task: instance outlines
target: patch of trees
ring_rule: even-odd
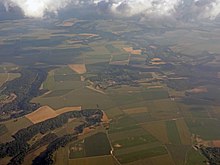
[[[58,148],[63,147],[68,143],[74,140],[77,140],[77,135],[75,134],[68,134],[70,135],[65,135],[61,137],[57,138],[57,139],[50,143],[46,150],[33,160],[33,165],[48,165],[53,164],[53,154]]]
[[[208,147],[204,148],[201,148],[202,154],[208,159],[208,163],[211,165],[219,165],[220,163],[220,148],[218,147]]]
[[[24,68],[26,69],[22,69],[19,71],[21,75],[20,77],[11,81],[5,83],[1,88],[2,92],[0,93],[3,95],[8,95],[12,94],[12,93],[16,95],[16,98],[11,102],[6,104],[0,105],[0,112],[2,113],[6,113],[11,114],[11,118],[17,117],[28,113],[35,110],[40,107],[40,105],[35,103],[30,103],[30,100],[35,97],[41,94],[42,91],[38,90],[43,82],[46,78],[47,77],[47,73],[46,71],[42,69],[32,68]],[[12,115],[12,110],[13,112],[17,112],[19,111],[21,113],[13,113]]]
[[[1,144],[0,145],[0,158],[3,158],[7,156],[13,157],[10,162],[9,164],[20,164],[22,163],[24,158],[27,153],[38,147],[36,146],[42,145],[41,143],[55,139],[54,135],[46,135],[39,141],[38,141],[31,146],[27,143],[30,140],[39,133],[44,134],[57,128],[61,127],[68,122],[69,119],[74,118],[82,118],[84,122],[73,130],[74,131],[73,135],[77,136],[77,134],[82,132],[83,128],[98,124],[100,123],[103,115],[102,111],[98,109],[84,109],[86,110],[67,112],[54,118],[44,121],[20,130],[16,133],[13,135],[14,139],[13,141],[7,143]],[[63,138],[59,144],[56,140],[56,142],[58,146],[68,139],[67,137]],[[50,148],[50,152],[52,152],[51,150]]]
[[[48,134],[44,136],[40,139],[38,140],[30,147],[29,152],[31,152],[49,143],[56,139],[58,136],[56,134],[52,133],[48,133]]]
[[[103,89],[107,89],[109,87],[120,85],[132,85],[136,86],[137,84],[137,82],[136,81],[144,77],[140,72],[139,70],[129,66],[116,66],[110,65],[112,66],[103,67],[101,70],[97,71],[96,76],[95,76],[88,78],[88,79],[94,83],[96,88],[98,87]]]

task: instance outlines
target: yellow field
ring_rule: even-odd
[[[66,107],[56,110],[55,110],[48,106],[44,106],[35,111],[25,116],[28,119],[34,124],[50,119],[60,115],[64,113],[73,111],[77,111],[81,110],[81,106],[75,107]]]
[[[69,64],[68,66],[74,71],[79,74],[83,74],[86,73],[86,68],[85,64]]]
[[[34,124],[44,121],[48,119],[53,118],[57,116],[57,114],[53,109],[48,106],[44,106],[35,111],[25,116],[27,118]]]
[[[57,115],[58,115],[68,112],[75,111],[79,111],[83,108],[80,106],[76,107],[66,107],[59,109],[55,111]]]
[[[128,109],[122,110],[127,114],[131,115],[132,114],[136,114],[141,113],[148,112],[148,111],[147,107],[139,107],[135,108]]]
[[[143,50],[135,50],[131,47],[127,47],[122,49],[124,49],[124,51],[125,51],[132,54],[137,55],[141,55],[142,51]]]
[[[88,33],[82,33],[80,34],[78,35],[80,36],[84,36],[90,38],[91,37],[95,37],[100,35]]]
[[[188,92],[193,93],[204,93],[208,92],[208,89],[205,87],[196,87],[198,88],[194,88],[190,90],[188,90]]]
[[[70,27],[74,25],[75,22],[67,21],[63,22],[63,25],[62,26],[66,27]]]
[[[159,122],[155,121],[157,122],[150,122],[146,124],[143,124],[142,127],[149,132],[159,140],[164,143],[166,144],[170,142],[169,141],[167,133],[166,125],[164,121],[157,121]]]
[[[105,112],[103,111],[102,110],[103,113],[102,122],[109,123],[109,119]]]

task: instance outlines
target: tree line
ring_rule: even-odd
[[[61,127],[68,122],[69,119],[74,118],[82,118],[84,122],[80,125],[74,128],[73,127],[73,132],[71,135],[62,137],[63,138],[55,138],[54,135],[47,135],[50,137],[45,137],[47,141],[51,142],[51,146],[50,144],[47,149],[42,157],[42,159],[49,159],[51,154],[49,153],[52,153],[61,146],[74,139],[77,138],[78,133],[81,133],[85,127],[87,127],[95,125],[100,123],[103,115],[102,111],[98,109],[84,109],[86,110],[67,112],[56,117],[36,124],[20,130],[16,133],[13,136],[14,140],[10,142],[6,143],[0,144],[0,158],[3,158],[7,156],[12,157],[13,157],[10,162],[9,164],[13,165],[20,164],[23,162],[24,158],[29,152],[38,147],[39,142],[30,146],[28,143],[29,139],[30,140],[39,133],[44,134],[48,133],[48,132],[56,129],[57,128]],[[36,162],[39,162],[40,158],[37,158]],[[55,146],[54,148],[53,150],[53,146]],[[44,161],[46,160],[41,160]]]

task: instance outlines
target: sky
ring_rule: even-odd
[[[114,16],[126,17],[130,17],[140,15],[144,17],[148,17],[152,18],[157,17],[157,18],[166,17],[178,18],[197,19],[204,19],[215,20],[220,14],[220,0],[0,0],[0,14],[8,14],[16,9],[17,12],[21,12],[25,17],[36,18],[45,18],[50,14],[59,15],[60,10],[64,11],[66,8],[75,7],[91,7],[95,12],[99,12],[107,13]]]

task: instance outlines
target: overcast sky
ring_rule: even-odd
[[[59,11],[65,11],[66,8],[75,7],[80,7],[84,8],[88,5],[93,12],[106,14],[107,13],[114,16],[126,17],[130,17],[138,15],[145,17],[160,17],[185,18],[198,20],[203,19],[215,20],[220,14],[220,0],[0,0],[0,11],[1,17],[7,16],[13,14],[17,15],[22,15],[26,17],[35,18],[43,18],[48,16],[48,14],[59,15]]]

